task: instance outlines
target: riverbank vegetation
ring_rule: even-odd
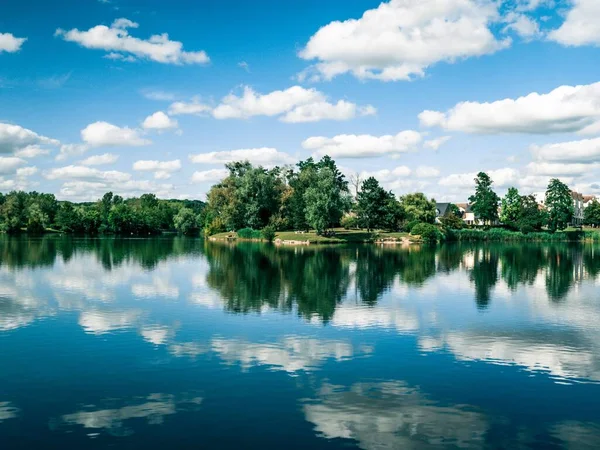
[[[465,211],[452,204],[441,214],[437,210],[436,201],[419,192],[398,196],[384,189],[374,177],[354,180],[355,196],[350,194],[349,183],[332,158],[325,156],[318,161],[310,158],[293,166],[266,168],[253,165],[247,161],[227,163],[228,175],[208,191],[206,203],[195,200],[161,200],[152,194],[126,199],[109,192],[96,202],[77,204],[58,200],[51,194],[15,192],[0,196],[0,230],[10,233],[27,232],[37,234],[49,231],[93,235],[131,235],[144,236],[170,232],[191,235],[202,233],[215,239],[234,239],[270,241],[339,243],[350,242],[405,241],[409,235],[412,240],[431,242],[450,240],[491,240],[563,241],[598,238],[593,232],[564,232],[572,221],[575,212],[569,187],[557,179],[550,180],[543,205],[532,195],[521,195],[516,188],[510,188],[503,199],[493,191],[493,180],[483,171],[475,179],[475,192],[469,198],[469,206],[479,227],[467,226],[464,220]],[[586,210],[584,224],[600,228],[600,203],[594,200]]]

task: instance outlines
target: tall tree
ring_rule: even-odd
[[[323,167],[318,170],[316,178],[316,182],[307,189],[304,195],[304,199],[306,206],[306,217],[309,224],[320,234],[329,228],[339,223],[343,213],[349,209],[349,200],[347,196],[347,191],[340,190],[340,184],[336,173],[328,167]]]
[[[516,188],[511,187],[505,196],[502,200],[501,204],[500,221],[504,224],[514,229],[518,228],[517,221],[518,221],[522,206],[522,198]]]
[[[571,192],[569,187],[558,179],[551,179],[546,192],[546,200],[545,204],[548,212],[548,229],[552,232],[566,229],[573,217],[574,213],[574,207]]]
[[[479,172],[475,179],[476,187],[475,194],[469,197],[469,200],[472,204],[471,208],[477,217],[487,223],[492,223],[498,220],[498,205],[500,200],[498,195],[492,189],[493,180],[484,172]]]
[[[390,194],[382,188],[374,177],[370,177],[362,183],[361,189],[358,193],[356,207],[359,224],[364,227],[369,231],[374,228],[378,228],[382,227]]]
[[[540,208],[534,195],[521,196],[521,208],[518,215],[517,224],[517,228],[521,231],[526,233],[532,231],[540,231],[547,221],[546,215],[546,211]]]
[[[600,203],[597,199],[593,199],[591,203],[588,205],[584,211],[584,224],[595,227],[600,227]]]
[[[412,222],[434,223],[437,215],[436,204],[435,199],[428,200],[423,193],[412,193],[401,197],[400,201],[406,216],[406,220]]]

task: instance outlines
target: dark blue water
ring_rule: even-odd
[[[395,247],[276,248],[264,245],[226,245],[181,238],[152,240],[20,239],[1,237],[0,242],[0,449],[167,448],[363,448],[367,449],[496,448],[572,449],[600,448],[600,248],[589,245],[528,245],[452,246],[435,248]]]

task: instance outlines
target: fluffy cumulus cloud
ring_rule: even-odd
[[[133,169],[137,171],[154,172],[154,177],[158,179],[166,179],[170,178],[173,173],[181,170],[181,161],[179,160],[167,161],[145,160],[136,161],[133,166]]]
[[[226,151],[203,153],[188,156],[192,162],[199,164],[224,164],[235,161],[247,160],[254,164],[268,165],[287,164],[292,164],[297,161],[288,154],[281,152],[274,148],[253,148],[249,149],[242,149]]]
[[[600,15],[600,3],[596,0],[573,0],[572,5],[574,6],[569,11],[563,24],[557,29],[550,32],[548,38],[563,45],[570,46],[574,46],[591,45],[600,46],[600,23],[597,19]]]
[[[108,177],[104,177],[100,173],[100,178],[95,180],[91,177],[89,181],[82,179],[64,182],[58,194],[59,197],[68,199],[74,201],[94,201],[103,196],[106,192],[111,191],[124,197],[138,196],[144,193],[151,192],[161,198],[172,197],[172,193],[175,187],[171,184],[158,184],[154,182],[146,180],[135,180],[117,181]]]
[[[114,21],[110,27],[103,25],[98,25],[86,31],[74,29],[68,31],[60,29],[56,29],[55,36],[61,37],[66,41],[74,42],[86,48],[104,50],[108,52],[107,56],[111,59],[119,59],[127,61],[138,59],[144,59],[166,64],[204,64],[210,61],[205,51],[196,51],[190,52],[184,51],[182,42],[170,40],[168,34],[152,35],[146,40],[134,37],[129,34],[129,29],[138,28],[138,24],[127,19],[122,18]]]
[[[101,165],[114,164],[119,158],[119,156],[114,154],[108,153],[103,153],[105,154],[91,156],[79,162],[80,165],[87,166],[94,166]]]
[[[485,172],[494,180],[494,186],[504,188],[516,185],[520,177],[520,174],[518,170],[511,168],[501,168],[503,169],[490,170]],[[477,172],[472,172],[468,173],[452,174],[440,179],[438,185],[446,187],[463,188],[474,189]]]
[[[21,158],[34,158],[47,155],[50,153],[50,149],[40,147],[39,145],[30,145],[28,146],[16,151],[14,155]]]
[[[245,119],[257,116],[279,116],[281,121],[289,123],[316,122],[322,120],[348,120],[359,116],[372,115],[376,113],[376,109],[372,105],[362,106],[343,100],[333,103],[328,102],[326,95],[315,89],[307,89],[300,86],[293,86],[287,89],[275,91],[262,95],[246,85],[241,96],[232,93],[222,99],[221,103],[212,110],[212,115],[218,119]]]
[[[38,134],[31,130],[22,127],[18,125],[14,125],[0,122],[0,153],[13,153],[21,151],[25,151],[28,147],[33,146],[45,145],[56,146],[60,145],[59,141]],[[30,147],[29,151],[33,151]]]
[[[589,139],[565,142],[548,144],[540,146],[535,145],[531,147],[531,151],[535,159],[550,162],[554,162],[563,164],[568,163],[600,163],[600,137],[593,139]]]
[[[507,24],[504,28],[504,32],[513,31],[523,39],[528,40],[542,36],[538,22],[524,14],[515,12],[511,12],[505,16],[505,20]]]
[[[170,118],[168,115],[161,111],[159,111],[149,116],[144,120],[142,124],[142,128],[149,130],[156,130],[161,131],[171,129],[178,129],[178,124],[177,120]]]
[[[318,61],[315,65],[302,73],[301,77],[309,76],[313,79],[331,79],[340,74],[350,73],[361,79],[377,79],[385,81],[407,80],[417,76],[423,76],[428,67],[442,61],[450,63],[461,59],[493,53],[510,45],[510,39],[498,40],[490,30],[490,24],[499,20],[498,3],[490,0],[392,0],[380,4],[377,8],[366,11],[361,18],[332,22],[322,27],[310,39],[299,55],[302,59]]]
[[[119,146],[141,146],[148,145],[152,142],[141,137],[139,130],[133,129],[126,127],[120,127],[103,121],[99,121],[89,125],[81,131],[82,140],[87,144],[92,147]]]
[[[17,168],[25,164],[27,162],[21,158],[13,157],[0,157],[0,174],[12,174],[16,172]]]
[[[425,141],[423,146],[428,149],[432,149],[432,150],[436,151],[443,145],[451,139],[451,136],[443,136],[441,137]]]
[[[191,181],[194,183],[217,182],[227,177],[230,172],[226,169],[210,169],[212,170],[201,171],[197,171],[193,173]]]
[[[171,115],[199,115],[209,113],[212,111],[212,107],[206,104],[201,103],[198,99],[195,99],[190,102],[182,102],[180,101],[172,103],[169,107],[168,113]]]
[[[69,165],[64,167],[54,168],[49,170],[44,173],[45,178],[50,180],[65,179],[95,180],[98,181],[123,182],[131,179],[131,174],[118,171],[101,171],[101,170],[84,166]]]
[[[13,53],[18,52],[23,44],[28,38],[16,38],[13,34],[9,33],[0,33],[0,54],[4,52]]]
[[[438,168],[427,166],[420,166],[416,169],[415,173],[417,177],[422,178],[433,178],[439,176],[440,172]]]
[[[486,134],[503,133],[523,133],[542,134],[572,132],[584,134],[600,134],[600,82],[589,85],[561,86],[548,93],[540,94],[535,92],[516,99],[505,99],[487,103],[473,102],[461,102],[445,113],[438,111],[423,111],[419,116],[422,125],[429,127],[437,126],[447,130]]]
[[[417,149],[422,140],[422,135],[416,131],[409,130],[393,135],[374,136],[372,135],[338,135],[331,138],[323,137],[311,137],[305,140],[301,145],[307,150],[313,151],[314,156],[319,157],[327,154],[333,158],[365,158],[374,156],[391,155],[395,155],[412,151]]]

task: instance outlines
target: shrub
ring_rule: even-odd
[[[210,236],[224,231],[225,229],[223,222],[218,218],[215,218],[209,223],[204,227],[204,233],[206,236]]]
[[[251,228],[244,228],[239,230],[238,229],[237,234],[238,238],[245,239],[258,240],[262,238],[262,234],[260,230],[255,230]]]
[[[411,235],[415,235],[420,236],[423,241],[430,242],[437,242],[441,236],[440,232],[437,227],[431,224],[427,223],[420,223],[413,226],[411,231]]]
[[[414,221],[405,222],[402,228],[402,231],[410,233],[412,233],[412,231],[413,227],[421,223],[417,220],[412,220]]]
[[[275,238],[275,228],[271,225],[269,225],[262,229],[262,238],[269,242],[273,242]]]
[[[340,225],[344,228],[348,230],[348,229],[357,228],[358,224],[358,219],[354,216],[349,215],[345,215],[340,221]]]

